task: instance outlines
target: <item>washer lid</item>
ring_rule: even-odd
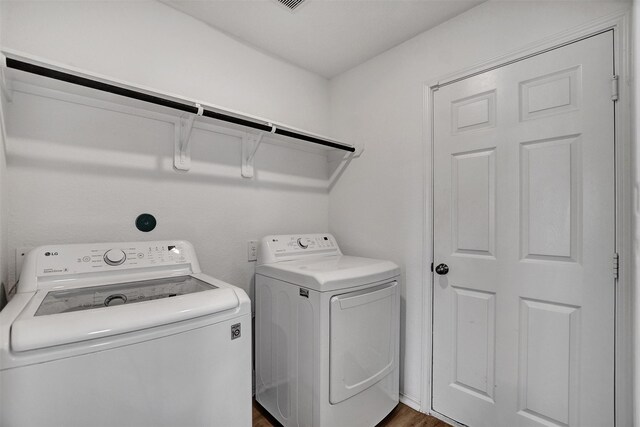
[[[56,291],[38,291],[27,307],[18,317],[11,327],[11,350],[18,352],[95,339],[173,323],[232,309],[239,307],[239,300],[233,288],[219,287],[190,276],[174,277]]]
[[[218,288],[218,287],[190,276],[173,277],[114,284],[110,285],[96,286],[48,292],[33,316],[39,316],[89,310],[126,304],[131,304],[165,298],[169,298]]]
[[[397,276],[401,273],[399,267],[391,261],[339,255],[337,256],[323,256],[261,265],[256,267],[256,273],[262,275],[322,292],[353,287],[389,279]]]

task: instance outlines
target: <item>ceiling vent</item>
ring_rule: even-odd
[[[285,7],[290,11],[294,11],[306,1],[304,0],[276,0],[277,2]]]

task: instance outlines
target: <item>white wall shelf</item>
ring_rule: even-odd
[[[362,153],[362,148],[269,120],[223,108],[210,104],[139,86],[69,67],[65,67],[13,51],[3,51],[0,57],[2,77],[0,83],[7,99],[11,100],[12,92],[18,88],[22,91],[56,98],[79,97],[86,99],[85,103],[103,108],[106,102],[112,110],[148,117],[158,114],[175,117],[174,168],[178,171],[188,171],[191,165],[190,146],[191,131],[198,122],[205,129],[211,126],[242,138],[242,158],[241,175],[246,178],[254,177],[254,158],[264,136],[277,142],[312,145],[323,150],[343,152],[343,157],[331,173],[329,185],[338,177],[351,160]]]

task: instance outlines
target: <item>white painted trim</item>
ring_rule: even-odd
[[[433,113],[433,92],[430,85],[423,85],[423,109],[425,113],[423,117],[423,136],[426,140],[423,144],[424,172],[423,176],[424,196],[423,204],[424,208],[423,222],[424,232],[422,248],[423,253],[421,258],[423,262],[422,269],[422,290],[423,294],[422,321],[422,358],[421,375],[422,379],[421,392],[421,412],[429,414],[432,412],[431,379],[432,353],[432,313],[433,275],[431,271],[431,265],[433,261],[433,169]]]
[[[616,288],[616,292],[615,405],[616,426],[633,426],[634,399],[633,394],[633,327],[632,234],[633,168],[631,152],[631,84],[630,61],[630,10],[599,18],[580,26],[544,39],[507,54],[445,76],[432,82],[424,82],[423,133],[425,164],[424,186],[425,214],[423,249],[423,302],[422,347],[423,351],[421,411],[451,423],[446,417],[436,413],[431,409],[432,323],[432,308],[433,283],[430,268],[432,260],[425,257],[433,243],[433,178],[430,183],[427,178],[431,175],[433,156],[433,92],[444,84],[490,70],[533,55],[541,53],[610,29],[614,29],[614,49],[616,73],[620,76],[620,98],[615,106],[616,158],[616,249],[620,255],[620,275]]]
[[[421,410],[420,406],[420,402],[416,401],[414,398],[408,396],[401,393],[400,393],[399,397],[399,401],[404,404],[417,411]]]
[[[631,89],[632,105],[630,113],[632,128],[632,171],[634,175],[631,184],[635,187],[631,189],[633,198],[631,204],[633,234],[630,238],[632,242],[632,248],[635,252],[631,254],[633,267],[631,283],[635,283],[636,289],[631,291],[635,294],[632,311],[636,318],[632,323],[635,327],[635,346],[631,351],[632,364],[636,370],[633,380],[635,401],[637,402],[640,397],[640,124],[637,119],[640,114],[640,85],[638,81],[640,74],[640,3],[636,1],[633,7],[631,22],[628,27],[631,33],[629,40],[630,55],[633,60],[629,65],[633,71],[630,75],[633,82]],[[630,425],[640,426],[640,404],[636,403],[634,420]]]
[[[615,108],[616,191],[616,250],[620,258],[619,280],[616,286],[616,299],[615,362],[616,366],[615,383],[615,413],[617,426],[633,426],[633,411],[638,399],[633,396],[633,281],[633,237],[632,233],[633,217],[633,181],[632,136],[631,132],[632,126],[631,105],[632,101],[630,51],[630,12],[620,16],[614,28],[615,71],[620,77],[620,93]]]
[[[6,160],[7,153],[7,149],[6,147],[8,139],[7,134],[6,121],[4,105],[11,101],[11,96],[12,94],[11,89],[6,81],[4,72],[4,68],[0,71],[0,85],[2,86],[0,92],[0,129],[2,136],[3,141],[1,144],[0,149],[2,149]],[[6,59],[0,52],[0,67],[4,67]]]

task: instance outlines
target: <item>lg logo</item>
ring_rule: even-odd
[[[45,252],[45,256],[57,256],[58,254],[58,252]]]

